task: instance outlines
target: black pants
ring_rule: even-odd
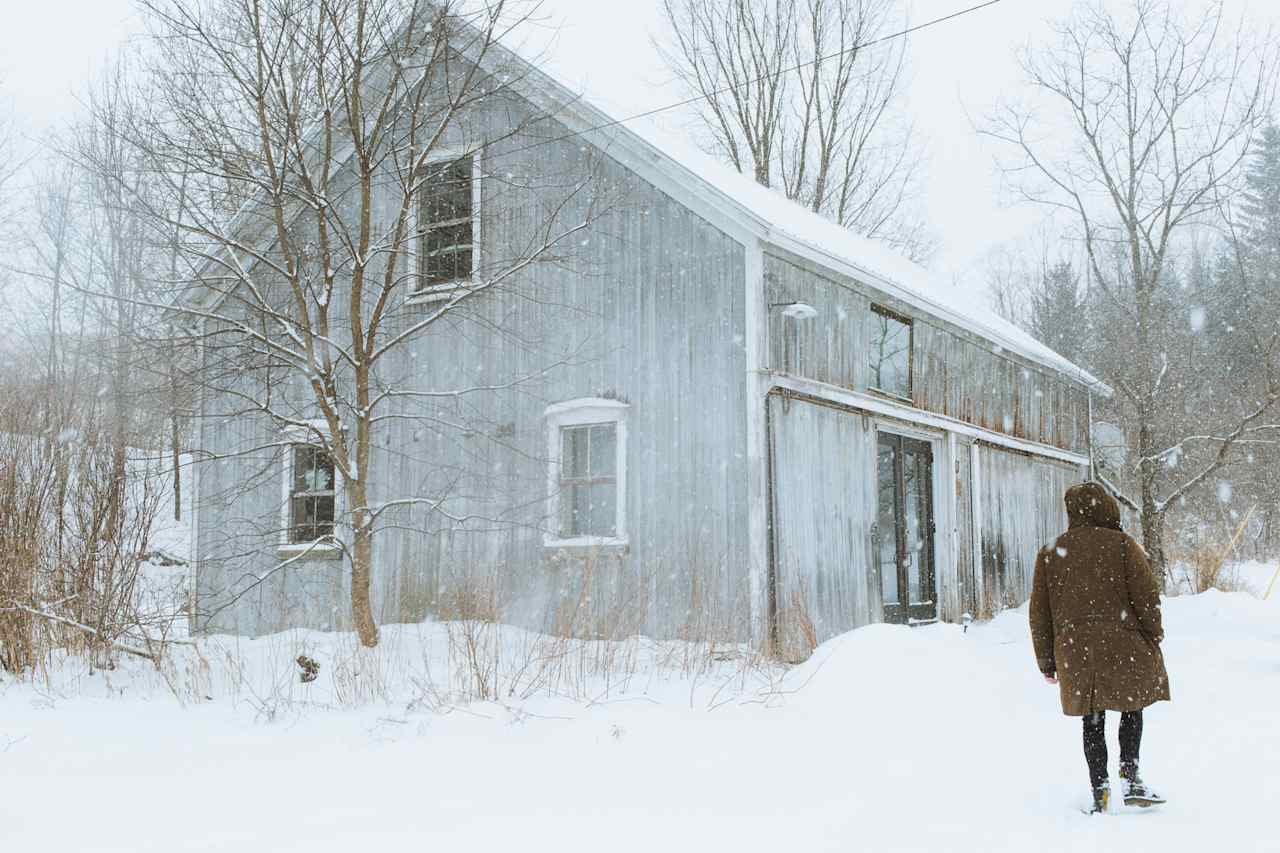
[[[1108,779],[1108,755],[1105,737],[1105,712],[1099,711],[1083,716],[1083,743],[1086,760],[1088,764],[1091,784],[1095,789],[1104,785]],[[1143,725],[1142,710],[1122,712],[1119,733],[1122,772],[1128,767],[1137,768]]]

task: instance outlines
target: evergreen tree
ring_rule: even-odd
[[[1214,272],[1217,319],[1205,324],[1223,369],[1217,385],[1225,395],[1241,393],[1249,386],[1263,386],[1280,347],[1280,128],[1272,122],[1258,136],[1246,176],[1245,190],[1239,208],[1240,222],[1222,252]],[[1280,545],[1280,446],[1280,429],[1263,429],[1251,436],[1240,464],[1232,467],[1233,490],[1242,505],[1253,506],[1258,523],[1245,539],[1253,543],[1255,555],[1275,551]]]
[[[1083,349],[1089,323],[1078,274],[1069,261],[1061,260],[1044,269],[1037,286],[1029,296],[1029,330],[1041,341],[1072,362],[1080,364],[1085,362]]]

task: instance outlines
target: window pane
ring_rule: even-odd
[[[588,520],[587,525],[589,535],[611,537],[616,535],[616,485],[612,483],[596,483],[584,489],[588,494]]]
[[[293,448],[293,472],[291,493],[289,503],[289,541],[295,543],[307,543],[333,534],[335,510],[335,478],[333,460],[320,448],[307,445],[298,445]]]
[[[562,487],[560,498],[561,517],[560,522],[560,532],[562,537],[594,536],[611,537],[616,535],[616,485],[612,483],[569,484]]]
[[[588,477],[589,429],[581,427],[562,428],[562,440],[561,473],[562,479],[584,479]]]
[[[296,446],[294,450],[293,485],[292,492],[300,493],[332,491],[334,487],[334,466],[330,457],[319,448],[311,446]]]
[[[334,487],[334,466],[331,458],[317,448],[314,453],[315,464],[309,479],[309,491],[332,491]]]
[[[873,310],[869,316],[869,336],[871,379],[871,387],[908,399],[911,395],[910,370],[911,328],[909,324]]]
[[[470,279],[473,273],[472,249],[468,248],[460,250],[442,252],[438,254],[424,256],[422,267],[423,286]]]
[[[928,453],[904,442],[904,474],[905,492],[904,501],[908,566],[908,604],[930,604],[933,599],[929,572],[932,556],[929,552],[929,490],[932,485],[930,458]]]
[[[588,535],[589,499],[589,486],[581,484],[571,484],[563,487],[561,494],[561,535],[567,537]]]
[[[426,227],[433,223],[468,218],[472,216],[472,159],[468,157],[457,161],[433,167],[423,184],[422,226]]]
[[[897,446],[893,439],[882,438],[878,444],[877,467],[878,510],[877,514],[878,550],[877,558],[881,576],[883,603],[888,606],[900,603],[900,592],[898,586],[898,502],[896,462]]]
[[[315,448],[307,446],[298,446],[293,449],[294,454],[293,463],[293,485],[291,491],[295,493],[308,491],[308,476],[314,467],[315,459]]]
[[[616,468],[616,426],[612,424],[604,424],[590,427],[590,474],[592,478],[607,477],[614,476]]]
[[[313,497],[301,496],[292,499],[291,504],[292,517],[290,531],[290,543],[305,543],[333,535],[335,499],[330,496]]]
[[[472,226],[471,221],[433,227],[424,234],[424,255],[430,257],[465,248],[471,245],[472,239]]]

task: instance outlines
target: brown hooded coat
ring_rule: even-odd
[[[1145,553],[1137,543],[1121,530],[1119,506],[1100,484],[1086,483],[1070,487],[1065,496],[1070,528],[1037,556],[1029,613],[1032,639],[1038,666],[1044,674],[1058,674],[1063,714],[1079,716],[1098,710],[1132,711],[1170,697],[1168,678],[1159,644],[1163,638],[1159,593]]]

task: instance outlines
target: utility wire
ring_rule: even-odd
[[[986,0],[986,1],[869,41],[856,44],[847,48],[781,69],[777,72],[738,82],[676,102],[572,132],[500,153],[503,158],[545,145],[563,141],[697,103],[740,88],[762,82],[776,75],[788,74],[835,58],[909,35],[997,4],[1002,0]]]

